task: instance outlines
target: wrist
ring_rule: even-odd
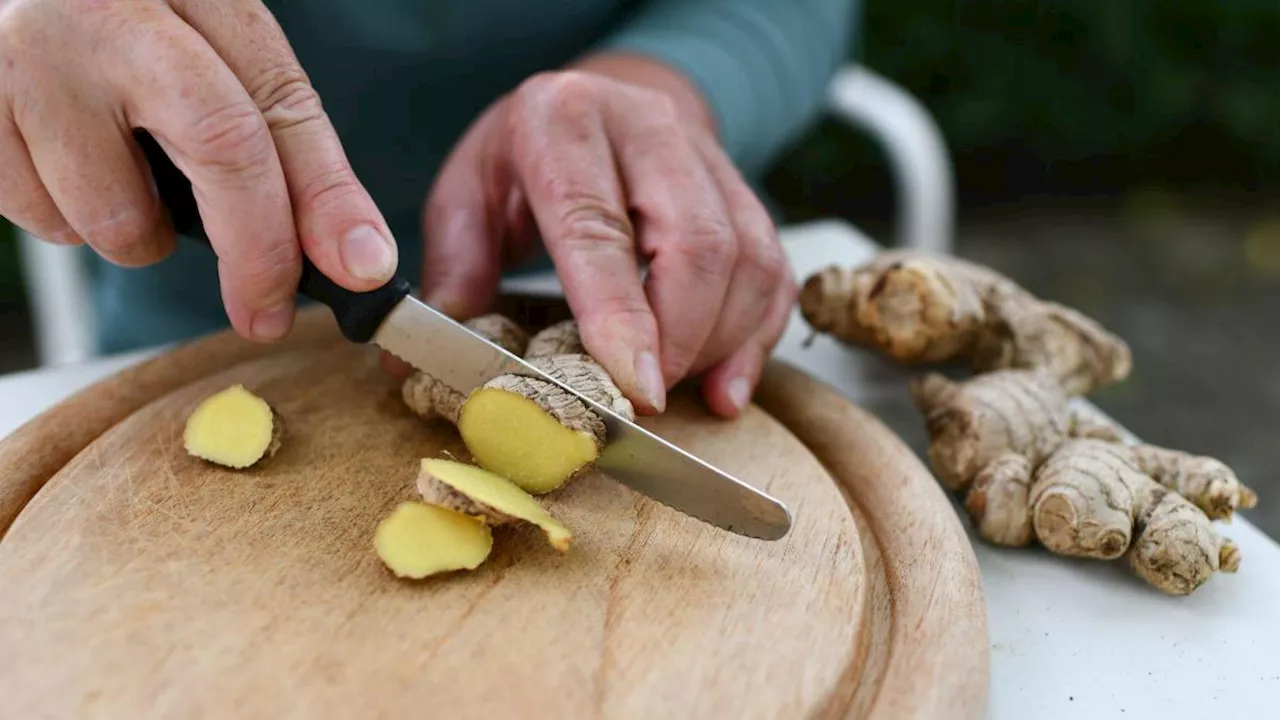
[[[604,76],[622,82],[660,92],[671,98],[681,116],[712,134],[717,135],[715,116],[708,101],[690,79],[670,66],[645,56],[619,53],[600,53],[583,58],[569,66],[574,69]]]

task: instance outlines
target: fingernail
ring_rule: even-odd
[[[395,269],[397,257],[393,244],[372,226],[364,225],[351,230],[343,239],[340,249],[341,258],[344,266],[350,274],[361,279],[378,280],[388,280]]]
[[[287,302],[270,309],[255,314],[251,320],[250,331],[254,337],[260,340],[269,341],[279,339],[288,331],[292,319],[293,305]]]
[[[751,398],[751,386],[749,382],[746,378],[736,378],[729,383],[727,390],[730,399],[734,406],[740,411],[746,407]]]
[[[665,409],[665,383],[656,357],[648,351],[642,351],[635,357],[634,369],[640,391],[644,394],[650,405],[659,411]]]

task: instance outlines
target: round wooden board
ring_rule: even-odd
[[[987,672],[986,625],[976,562],[954,511],[922,465],[888,430],[829,390],[784,365],[769,368],[756,406],[735,423],[711,418],[688,392],[646,427],[788,502],[796,521],[788,537],[770,544],[708,527],[596,474],[542,500],[575,534],[570,553],[557,554],[536,529],[496,529],[494,554],[477,570],[415,582],[392,577],[372,551],[373,528],[398,502],[412,497],[417,460],[446,451],[465,453],[454,429],[410,415],[371,348],[349,346],[313,314],[291,341],[264,351],[223,333],[83,391],[0,443],[0,461],[31,453],[17,470],[0,471],[0,500],[22,509],[0,522],[0,663],[4,717],[486,717],[978,717],[985,708]],[[237,473],[186,456],[180,437],[187,414],[204,396],[238,381],[274,403],[288,425],[284,447],[266,466]],[[62,434],[87,438],[68,460]],[[157,389],[148,398],[120,384]]]

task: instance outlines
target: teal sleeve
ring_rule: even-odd
[[[642,54],[669,64],[690,78],[708,100],[719,127],[723,145],[745,174],[758,177],[782,150],[812,122],[825,104],[828,83],[838,67],[849,60],[861,0],[653,0],[642,2],[628,21],[596,48]]]

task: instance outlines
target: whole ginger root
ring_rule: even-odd
[[[807,278],[799,297],[800,313],[816,333],[826,333],[843,342],[874,350],[907,365],[925,365],[967,361],[976,373],[1009,368],[1042,369],[1050,373],[1069,394],[1080,395],[1126,378],[1131,370],[1131,351],[1125,342],[1085,315],[1056,303],[1039,299],[1009,278],[989,268],[953,257],[912,250],[884,252],[854,269],[831,266]]]
[[[494,378],[465,397],[424,374],[416,373],[401,387],[404,400],[413,411],[424,418],[442,418],[454,424],[472,456],[480,466],[510,480],[527,492],[540,495],[557,489],[588,471],[604,446],[606,435],[604,423],[589,406],[550,382],[521,375],[505,375]],[[586,352],[573,320],[554,324],[529,337],[510,320],[490,314],[474,320],[468,325],[524,358],[550,376],[628,419],[635,419],[634,408],[601,365]]]
[[[1191,593],[1217,572],[1235,572],[1241,559],[1237,545],[1215,533],[1212,520],[1229,519],[1236,509],[1254,507],[1258,497],[1225,465],[1214,459],[1151,445],[1125,443],[1117,429],[1072,409],[1069,396],[1049,370],[1006,369],[955,382],[932,372],[911,383],[912,400],[924,415],[930,440],[928,458],[943,485],[960,494],[981,538],[998,545],[1021,546],[1037,541],[1054,554],[1111,561],[1123,557],[1134,573],[1159,590],[1176,596]]]

